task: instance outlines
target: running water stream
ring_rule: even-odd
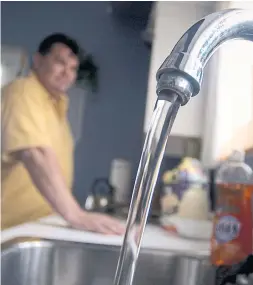
[[[147,133],[135,182],[134,190],[130,207],[127,224],[127,228],[124,240],[124,244],[122,248],[115,278],[114,285],[128,285],[132,284],[135,269],[140,249],[141,241],[146,223],[151,202],[160,167],[164,153],[168,137],[179,108],[181,103],[175,94],[173,102],[172,103],[165,100],[158,100],[152,117],[150,126]],[[140,223],[137,231],[137,217],[139,208],[142,209]],[[142,203],[142,207],[140,208],[140,203]]]

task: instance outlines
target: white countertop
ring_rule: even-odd
[[[58,216],[50,216],[40,220],[37,222],[24,224],[5,230],[1,232],[1,241],[2,243],[15,238],[22,237],[38,237],[48,239],[71,241],[77,242],[99,244],[121,246],[124,237],[114,236],[107,236],[100,234],[76,230],[66,227],[66,222]],[[158,226],[147,224],[142,244],[142,247],[146,248],[172,250],[175,251],[191,252],[206,255],[210,252],[210,242],[203,240],[189,240],[170,234]]]

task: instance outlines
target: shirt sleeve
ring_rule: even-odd
[[[51,146],[50,140],[48,136],[45,115],[46,110],[43,110],[43,101],[36,95],[34,90],[30,90],[19,84],[14,84],[6,90],[3,90],[2,97],[2,150],[1,148],[2,155],[2,159],[8,161],[12,159],[11,153],[24,149],[34,147],[46,147]]]

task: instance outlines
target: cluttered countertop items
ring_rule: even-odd
[[[155,191],[149,217],[149,222],[161,225],[169,234],[178,235],[184,238],[204,240],[208,240],[211,238],[212,226],[212,214],[210,208],[208,178],[199,161],[190,157],[186,157],[181,161],[177,167],[164,173],[161,182]],[[97,178],[92,185],[90,193],[87,198],[84,207],[86,210],[106,212],[126,219],[130,202],[130,193],[131,167],[128,161],[120,159],[116,159],[112,161],[112,168],[109,178]],[[122,180],[118,178],[123,176]]]
[[[181,207],[179,213],[183,212],[181,216],[174,216],[170,213],[164,214],[161,209],[159,218],[154,221],[157,223],[149,223],[146,228],[142,245],[144,247],[149,248],[196,252],[205,254],[209,254],[210,250],[210,239],[212,223],[210,219],[198,219],[198,223],[191,219],[184,207]],[[57,216],[50,216],[33,223],[26,224],[6,230],[2,232],[2,242],[18,236],[32,236],[66,240],[81,242],[104,244],[121,245],[124,237],[106,236],[93,233],[77,231],[68,227],[64,220]],[[88,210],[96,210],[110,213],[122,218],[122,222],[126,220],[128,209],[124,203],[118,203],[118,208],[112,208],[103,206],[110,206],[111,194],[119,189],[113,189],[113,186],[120,186],[120,181],[114,177],[117,175],[112,173],[110,179],[101,178],[96,180],[92,187],[92,193],[88,197],[84,206],[93,206]],[[125,166],[129,177],[130,167],[123,160],[114,162],[118,168],[116,172],[119,173]],[[196,199],[196,195],[189,192],[188,198],[183,200],[187,207]],[[122,197],[122,191],[116,194],[118,202],[126,201],[126,197]],[[205,206],[201,207],[201,211],[205,213],[205,218],[209,216],[205,200],[204,202]],[[169,226],[172,222],[178,226],[177,232],[169,230]],[[199,214],[193,211],[195,218],[202,215],[199,210]],[[200,234],[193,236],[197,232],[205,233],[204,236]],[[102,208],[91,208],[98,205]],[[112,186],[111,180],[115,182]],[[188,218],[184,217],[185,214]],[[153,222],[151,218],[150,222]],[[159,244],[157,241],[159,238]],[[180,233],[187,232],[184,234]]]
[[[180,236],[211,241],[210,263],[217,268],[215,285],[243,284],[248,285],[253,284],[253,225],[253,172],[249,165],[245,164],[245,155],[244,151],[234,150],[226,160],[222,161],[217,172],[215,182],[215,194],[216,198],[215,205],[215,210],[213,214],[210,212],[209,195],[207,186],[208,180],[199,161],[191,158],[186,158],[180,163],[178,167],[165,173],[163,177],[165,188],[164,194],[161,200],[163,215],[161,224],[169,231],[174,231]]]
[[[50,216],[33,223],[26,224],[6,230],[2,232],[2,242],[20,236],[31,236],[74,241],[92,243],[102,244],[121,245],[123,241],[123,237],[109,236],[105,236],[95,233],[83,232],[69,228],[65,221],[58,216]],[[208,238],[202,237],[196,239],[192,238],[187,238],[187,235],[179,235],[172,231],[168,231],[168,221],[166,221],[167,217],[164,215],[154,224],[149,223],[146,228],[142,244],[144,248],[166,249],[170,250],[192,252],[203,254],[209,254],[210,250],[210,243]],[[93,206],[88,210],[95,210],[107,212],[121,217],[122,221],[125,222],[126,220],[128,209],[126,206],[120,207],[123,203],[113,212],[115,209],[103,206],[110,206],[110,202],[112,200],[108,194],[112,194],[113,191],[117,191],[117,189],[113,189],[113,185],[111,185],[110,180],[114,181],[116,186],[120,186],[119,181],[114,177],[117,175],[111,175],[112,179],[108,179],[102,178],[95,181],[92,187],[92,193],[88,197],[84,206]],[[196,231],[189,222],[189,219],[185,221],[182,217],[178,217],[174,220],[184,229],[189,229]],[[118,174],[124,167],[124,161],[113,162],[122,169],[117,169]],[[120,201],[126,200],[126,197],[122,197],[121,192],[117,194],[117,200]],[[210,220],[208,225],[203,226],[209,229],[204,231],[210,234],[211,224]],[[103,207],[100,208],[91,208],[98,205]],[[193,225],[198,225],[194,222],[193,220]],[[129,174],[129,165],[127,168]]]
[[[176,168],[165,172],[162,178],[163,180],[163,185],[161,201],[161,216],[160,221],[163,227],[168,231],[173,231],[181,236],[192,239],[201,239],[210,240],[212,231],[212,216],[209,199],[208,177],[199,161],[186,156]]]

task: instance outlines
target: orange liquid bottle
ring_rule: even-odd
[[[222,164],[217,174],[216,187],[216,208],[214,220],[213,234],[211,241],[211,261],[213,265],[217,266],[237,264],[253,252],[253,215],[252,211],[253,191],[252,170],[248,165],[244,163],[244,152],[234,151],[226,162]]]

